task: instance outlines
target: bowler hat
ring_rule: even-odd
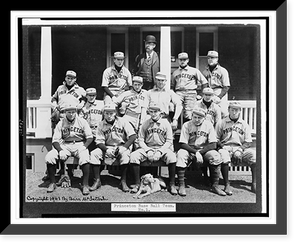
[[[155,36],[151,35],[147,35],[145,40],[144,41],[144,42],[151,43],[155,43],[156,45],[156,40]]]

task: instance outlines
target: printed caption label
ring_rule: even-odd
[[[153,204],[143,203],[139,204],[131,203],[112,203],[111,206],[111,211],[115,211],[136,212],[176,212],[176,204],[167,204],[169,203],[163,204]]]

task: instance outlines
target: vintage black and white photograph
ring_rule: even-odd
[[[25,18],[19,19],[19,85],[22,102],[20,128],[22,137],[23,163],[20,167],[20,218],[131,216],[223,216],[268,216],[268,211],[268,144],[265,122],[268,111],[266,106],[269,90],[267,57],[269,53],[267,23],[265,18],[234,17],[225,19],[204,17],[194,18],[110,18],[68,18],[60,13],[59,17]]]

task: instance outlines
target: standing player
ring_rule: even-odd
[[[223,67],[219,64],[218,59],[218,52],[214,51],[208,51],[207,57],[208,59],[208,65],[204,71],[203,70],[203,75],[204,75],[208,82],[207,84],[202,87],[209,87],[213,89],[215,94],[214,101],[216,103],[220,106],[222,114],[222,118],[228,115],[228,94],[227,94],[230,87],[230,83],[228,71]]]
[[[153,50],[156,46],[156,40],[155,36],[151,35],[148,35],[145,40],[145,53],[138,55],[135,60],[135,64],[134,75],[141,76],[143,79],[143,84],[144,82],[143,88],[147,90],[151,89],[154,87],[155,77],[160,68],[159,57],[155,51]]]
[[[124,114],[123,117],[125,119],[133,126],[136,133],[138,134],[139,129],[141,125],[145,120],[147,115],[146,111],[148,106],[148,102],[147,91],[144,89],[142,89],[143,83],[143,78],[138,76],[134,76],[133,78],[132,89],[129,90],[123,93],[114,100],[117,105],[121,105],[119,113]]]
[[[226,193],[220,189],[218,186],[220,170],[222,160],[220,154],[216,151],[217,145],[217,140],[215,131],[213,126],[210,121],[205,120],[206,114],[206,110],[198,107],[195,107],[192,112],[192,120],[184,123],[182,127],[179,141],[181,148],[177,154],[177,161],[176,165],[178,173],[179,187],[179,195],[186,196],[185,184],[184,180],[186,167],[193,160],[197,163],[201,164],[205,161],[209,164],[210,174],[212,185],[212,191],[217,194],[222,196],[226,196]]]
[[[143,124],[139,132],[139,142],[140,148],[132,153],[130,157],[130,162],[132,166],[134,174],[135,180],[135,186],[132,191],[136,193],[138,191],[138,187],[140,183],[140,163],[147,160],[151,162],[155,162],[161,160],[165,162],[168,165],[170,182],[169,189],[172,195],[178,194],[175,185],[175,174],[176,156],[173,150],[173,138],[172,129],[170,123],[165,119],[161,119],[161,110],[159,106],[155,103],[150,103],[149,108],[149,113],[151,118],[146,120]]]
[[[52,118],[53,126],[55,127],[60,118],[64,116],[62,111],[61,106],[68,102],[70,98],[69,96],[73,96],[76,100],[75,102],[79,111],[82,108],[85,103],[85,99],[86,93],[84,89],[77,84],[76,80],[77,80],[77,73],[71,70],[68,70],[66,73],[65,79],[63,83],[57,89],[52,97],[51,102],[53,112],[52,114]]]
[[[132,85],[132,78],[131,74],[128,69],[124,66],[124,61],[125,57],[123,52],[115,52],[113,62],[114,60],[114,65],[108,68],[103,72],[102,83],[102,87],[105,92],[104,97],[104,104],[106,104],[110,102],[125,91],[129,89]]]
[[[188,54],[183,52],[178,55],[179,68],[174,71],[172,75],[171,82],[171,89],[173,89],[180,98],[183,106],[184,114],[184,118],[190,120],[192,114],[192,110],[196,103],[197,99],[197,95],[200,95],[201,91],[203,85],[207,84],[207,81],[200,71],[197,69],[188,65],[189,61]]]
[[[56,125],[52,139],[52,144],[54,148],[48,152],[45,158],[46,161],[48,174],[50,178],[50,184],[46,192],[53,192],[56,187],[55,181],[56,163],[58,159],[64,161],[70,156],[74,156],[79,158],[79,164],[83,172],[83,194],[85,195],[89,194],[88,182],[89,176],[89,160],[90,158],[88,148],[93,139],[92,133],[87,121],[77,115],[76,111],[77,111],[76,103],[67,103],[62,106],[62,110],[65,111],[65,117],[61,119],[59,123]]]
[[[214,128],[216,124],[220,119],[221,121],[221,110],[219,106],[215,103],[213,101],[214,93],[212,89],[208,87],[207,87],[202,90],[203,95],[203,98],[197,102],[196,106],[197,106],[206,110],[207,114],[206,115],[206,120],[208,120],[213,124]]]
[[[95,190],[101,186],[100,175],[100,166],[101,162],[106,158],[119,159],[120,164],[121,168],[121,188],[124,192],[128,192],[130,190],[127,185],[126,178],[127,171],[130,158],[130,148],[136,138],[135,132],[133,128],[128,121],[116,115],[116,105],[113,103],[109,103],[104,106],[104,120],[100,122],[100,123],[97,129],[96,138],[95,142],[97,146],[97,148],[91,152],[91,163],[93,166],[96,179],[94,184],[90,189]]]
[[[251,167],[252,175],[252,181],[251,190],[256,193],[256,150],[252,149],[251,146],[252,141],[251,132],[249,125],[245,121],[241,119],[241,104],[238,102],[231,102],[228,107],[229,115],[216,124],[216,128],[217,138],[219,142],[219,152],[221,155],[223,162],[221,168],[221,170],[225,185],[224,191],[229,195],[233,194],[232,193],[228,178],[229,165],[232,161],[234,165],[238,164],[242,162],[246,164]]]
[[[153,89],[149,90],[148,93],[148,100],[149,104],[151,103],[155,103],[160,106],[161,116],[164,118],[168,119],[171,123],[172,129],[174,130],[177,128],[178,124],[178,118],[179,118],[182,111],[182,105],[180,99],[176,93],[172,90],[169,90],[165,88],[167,79],[166,80],[166,75],[160,72],[158,72],[155,77],[156,83],[156,84]],[[169,114],[171,106],[173,107],[174,105],[175,111],[172,120]]]

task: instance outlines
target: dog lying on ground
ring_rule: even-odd
[[[137,198],[141,198],[151,194],[162,190],[162,188],[166,188],[166,183],[161,180],[157,178],[153,178],[153,177],[150,173],[143,175],[141,178],[140,186],[138,192],[132,197]]]

